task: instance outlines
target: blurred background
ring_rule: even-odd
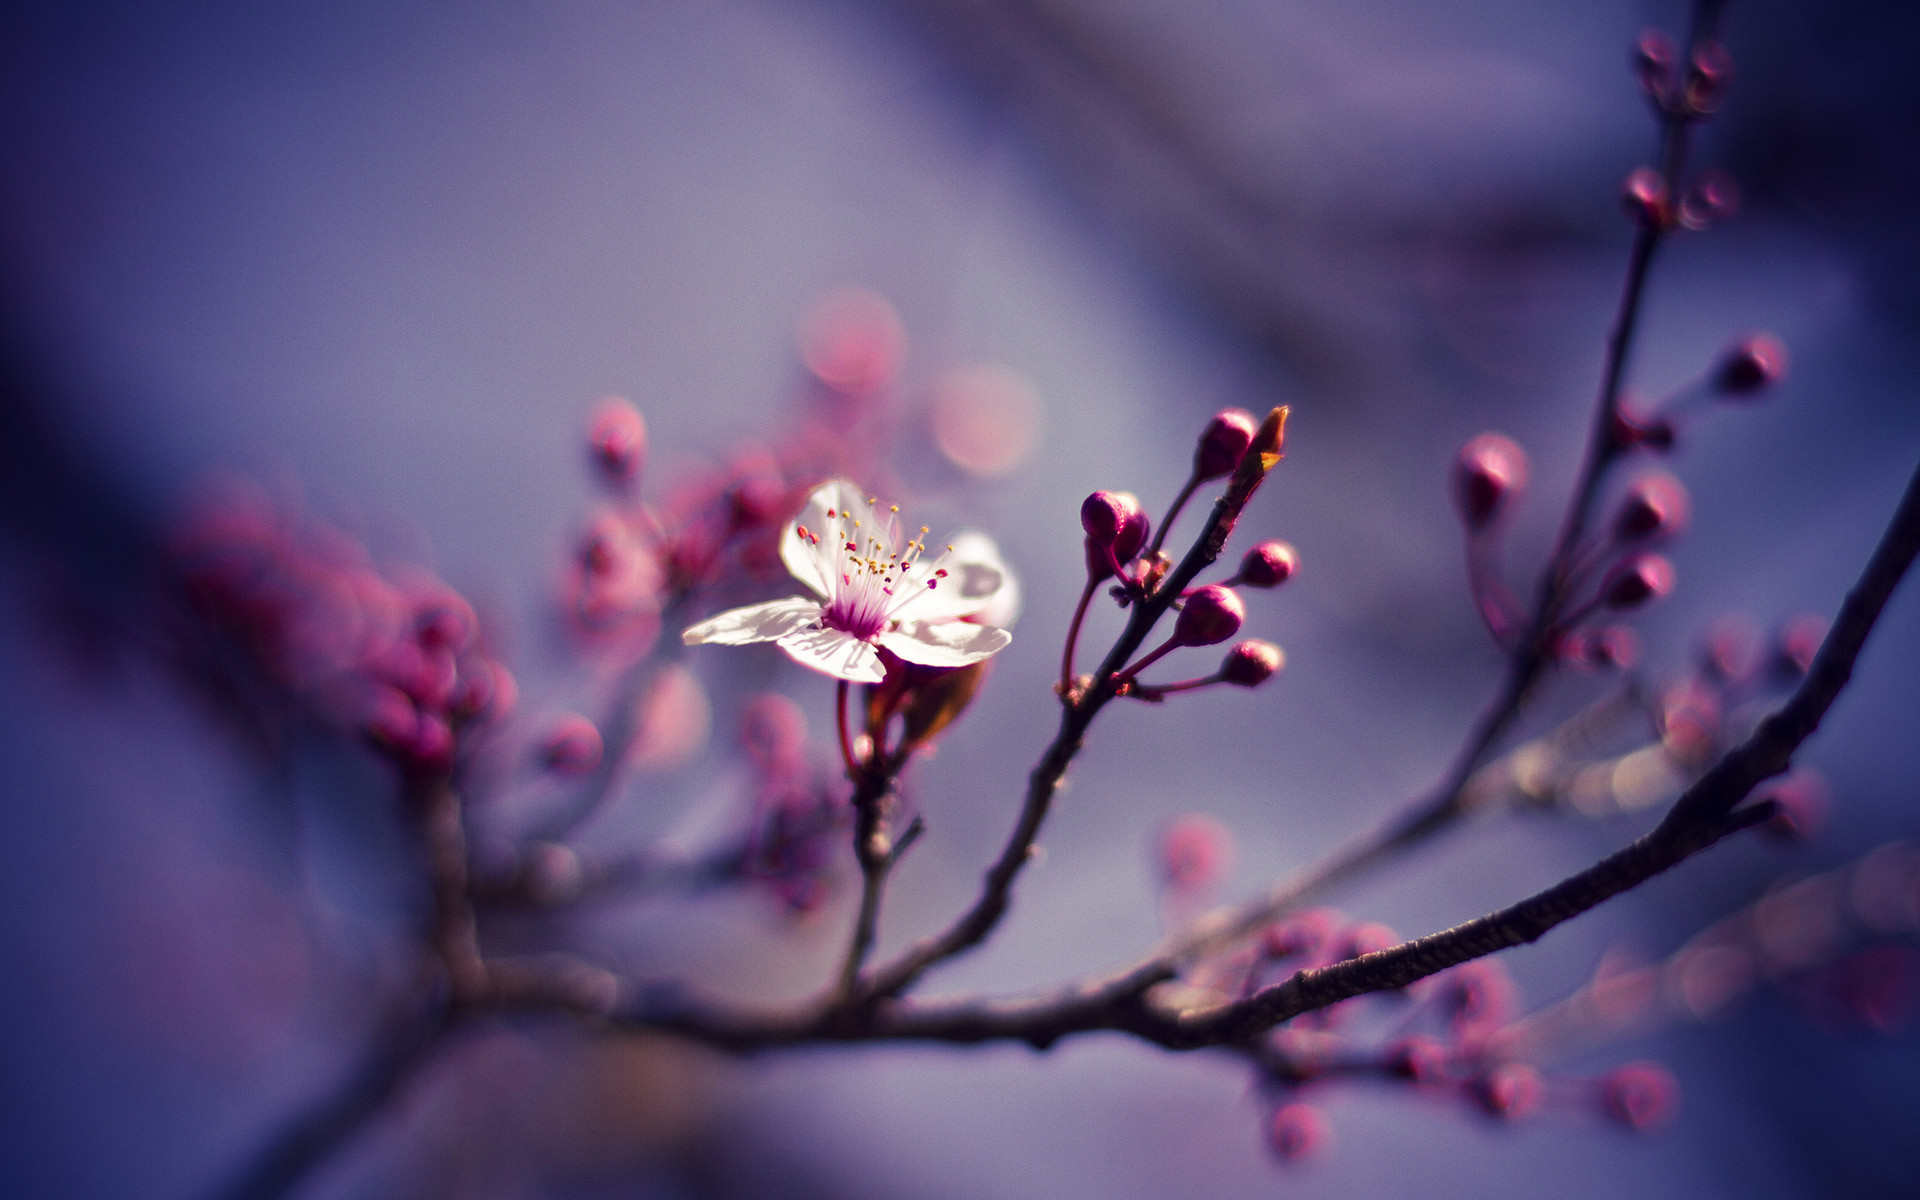
[[[894,882],[882,950],[934,927],[969,897],[1053,718],[1059,642],[1082,581],[1075,506],[1094,487],[1130,489],[1158,511],[1182,482],[1194,434],[1217,408],[1292,405],[1289,455],[1242,527],[1298,546],[1301,577],[1251,601],[1247,632],[1287,647],[1287,674],[1265,689],[1103,716],[1001,934],[928,982],[932,990],[1023,990],[1129,962],[1160,932],[1151,845],[1172,814],[1210,812],[1238,843],[1228,899],[1303,864],[1433,781],[1498,680],[1499,662],[1469,604],[1446,472],[1462,441],[1496,427],[1529,448],[1536,482],[1510,546],[1517,580],[1540,560],[1577,458],[1629,239],[1616,190],[1655,139],[1627,54],[1643,26],[1685,29],[1679,3],[1368,0],[1337,6],[1221,0],[705,0],[693,3],[174,5],[18,0],[0,13],[0,769],[0,1194],[55,1197],[205,1196],[361,1053],[403,971],[414,895],[390,777],[358,748],[316,737],[263,755],[155,652],[154,566],[169,518],[211,472],[237,472],[474,598],[533,718],[604,699],[605,678],[560,631],[558,579],[594,501],[581,430],[600,396],[631,397],[651,428],[649,484],[779,439],[811,384],[798,338],[823,297],[853,286],[887,299],[903,336],[888,462],[915,515],[992,530],[1022,580],[1026,610],[979,703],[911,783],[931,830]],[[1899,1196],[1920,1170],[1920,1037],[1861,1030],[1764,991],[1724,1018],[1595,1048],[1571,1070],[1661,1058],[1685,1089],[1678,1119],[1649,1138],[1570,1112],[1510,1126],[1382,1086],[1323,1093],[1332,1142],[1309,1162],[1274,1163],[1244,1067],[1096,1038],[1054,1048],[816,1050],[745,1061],[531,1025],[465,1041],[307,1183],[310,1196],[1530,1196]],[[1734,336],[1766,327],[1791,347],[1793,374],[1762,406],[1713,413],[1674,455],[1695,503],[1673,600],[1638,621],[1650,677],[1679,674],[1713,617],[1834,611],[1920,451],[1919,226],[1920,21],[1908,7],[1736,0],[1726,19],[1735,85],[1700,154],[1739,180],[1744,207],[1726,229],[1676,239],[1658,262],[1631,382],[1656,397],[1696,379]],[[1908,585],[1806,759],[1829,779],[1835,811],[1819,838],[1788,848],[1744,838],[1506,958],[1530,1005],[1576,988],[1609,946],[1659,956],[1770,886],[1920,833],[1920,601]],[[806,996],[828,972],[846,925],[845,897],[797,928],[751,896],[596,907],[564,936],[639,974],[686,973],[736,997]],[[1647,816],[1490,820],[1331,898],[1352,915],[1424,934],[1541,888],[1638,833]],[[770,677],[827,730],[829,684],[696,651],[713,738],[637,772],[586,836],[606,846],[709,829],[740,789],[730,743],[745,689]],[[1567,712],[1602,686],[1589,676],[1554,686],[1542,712]]]

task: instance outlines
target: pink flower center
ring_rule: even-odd
[[[820,550],[832,591],[823,607],[822,623],[828,628],[843,632],[862,641],[873,642],[905,609],[927,591],[936,588],[949,572],[922,560],[926,550],[924,542],[909,537],[902,548],[896,526],[898,507],[889,508],[883,529],[877,512],[872,514],[873,529],[863,528],[863,521],[847,511],[828,510],[829,528],[816,535],[801,525],[798,534]],[[918,534],[924,538],[929,528],[922,526]]]

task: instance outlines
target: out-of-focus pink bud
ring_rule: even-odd
[[[1710,678],[1726,683],[1740,683],[1751,677],[1759,665],[1761,638],[1760,630],[1752,619],[1741,613],[1730,613],[1715,620],[1706,631],[1701,652],[1703,668]]]
[[[1611,625],[1592,629],[1575,631],[1563,638],[1556,648],[1559,655],[1573,665],[1602,669],[1629,668],[1638,660],[1639,640],[1632,630],[1623,626]]]
[[[418,711],[410,699],[399,689],[382,685],[376,690],[363,723],[368,737],[382,747],[392,749],[410,744],[418,723]]]
[[[1719,392],[1729,397],[1749,397],[1778,381],[1786,372],[1788,365],[1787,351],[1782,342],[1770,334],[1758,333],[1749,336],[1736,343],[1727,351],[1715,373],[1714,385]]]
[[[1204,481],[1228,475],[1236,469],[1251,443],[1258,424],[1251,413],[1238,409],[1226,409],[1215,415],[1202,433],[1195,451],[1193,471],[1196,479]]]
[[[1717,108],[1730,83],[1733,64],[1731,56],[1718,42],[1708,42],[1695,49],[1690,61],[1685,87],[1684,99],[1687,107],[1696,114],[1710,113]]]
[[[1528,462],[1525,453],[1512,439],[1497,433],[1483,433],[1468,442],[1457,457],[1454,474],[1455,501],[1469,530],[1478,531],[1487,527],[1499,517],[1512,496],[1524,489],[1528,478]]]
[[[1645,93],[1657,103],[1665,105],[1673,82],[1673,68],[1679,53],[1672,38],[1663,31],[1649,28],[1637,39],[1633,57],[1636,77]]]
[[[1283,1106],[1272,1115],[1267,1127],[1268,1144],[1273,1153],[1284,1161],[1295,1161],[1321,1151],[1330,1141],[1330,1127],[1319,1110],[1307,1104],[1296,1103]]]
[[[1284,652],[1277,646],[1261,640],[1249,640],[1237,644],[1231,649],[1222,664],[1220,675],[1224,681],[1246,687],[1258,686],[1282,670],[1285,662]]]
[[[1383,1061],[1384,1068],[1391,1074],[1417,1083],[1428,1084],[1440,1082],[1445,1076],[1446,1053],[1443,1046],[1433,1038],[1415,1035],[1399,1039],[1387,1048]]]
[[[1777,806],[1777,812],[1759,827],[1768,836],[1787,842],[1798,842],[1810,839],[1825,826],[1831,807],[1831,794],[1823,779],[1811,770],[1799,769],[1765,785],[1757,791],[1753,801],[1772,800]]]
[[[1320,908],[1295,914],[1262,930],[1259,941],[1261,955],[1274,960],[1317,955],[1332,936],[1334,930],[1343,920],[1336,910]]]
[[[804,765],[807,730],[805,717],[799,706],[786,696],[775,693],[766,693],[755,697],[746,707],[741,718],[741,742],[760,769],[767,774],[784,774]]]
[[[1465,1040],[1473,1040],[1497,1029],[1512,1016],[1517,1005],[1517,991],[1504,967],[1498,963],[1487,959],[1479,959],[1461,965],[1443,974],[1437,991],[1441,1010],[1447,1014],[1455,1036]]]
[[[1333,957],[1335,961],[1343,961],[1387,949],[1398,944],[1400,939],[1393,929],[1380,923],[1368,922],[1353,926],[1341,932],[1336,942]]]
[[[1643,1131],[1655,1128],[1670,1120],[1677,1110],[1680,1092],[1678,1083],[1666,1068],[1655,1062],[1636,1062],[1619,1067],[1600,1080],[1599,1097],[1603,1114],[1628,1129]]]
[[[1469,1090],[1474,1099],[1491,1115],[1508,1120],[1519,1120],[1531,1115],[1538,1107],[1542,1093],[1541,1078],[1538,1070],[1529,1064],[1513,1062],[1501,1064],[1473,1082]]]
[[[1631,409],[1624,400],[1613,415],[1611,434],[1616,445],[1624,449],[1642,448],[1660,453],[1670,450],[1676,441],[1677,432],[1670,418],[1656,414],[1643,414]]]
[[[1777,645],[1777,666],[1784,673],[1796,678],[1806,674],[1824,641],[1828,630],[1827,619],[1819,614],[1807,613],[1790,618],[1781,629]]]
[[[1233,853],[1232,834],[1221,822],[1205,814],[1189,813],[1174,818],[1161,830],[1158,849],[1158,865],[1162,883],[1172,889],[1189,893],[1209,889],[1218,883],[1230,869]]]
[[[1632,170],[1622,185],[1621,202],[1628,215],[1636,224],[1648,228],[1662,228],[1669,220],[1669,191],[1666,179],[1655,169],[1643,166]]]
[[[1234,636],[1244,622],[1245,612],[1243,603],[1232,589],[1217,585],[1208,585],[1194,591],[1186,600],[1176,620],[1172,638],[1177,644],[1185,646],[1201,646],[1217,644]]]
[[[1677,216],[1681,225],[1691,230],[1701,231],[1728,219],[1737,211],[1739,204],[1739,189],[1732,176],[1723,171],[1711,170],[1701,174],[1688,189],[1680,201]]]
[[[1669,560],[1657,554],[1640,554],[1620,564],[1610,573],[1602,590],[1604,603],[1614,610],[1629,610],[1670,593],[1675,583],[1675,572]]]
[[[1636,480],[1623,499],[1614,519],[1614,534],[1621,543],[1648,538],[1673,536],[1683,530],[1690,515],[1690,505],[1687,491],[1674,476],[1665,472],[1655,472]]]
[[[1276,587],[1287,582],[1297,569],[1297,551],[1287,542],[1270,539],[1252,547],[1243,558],[1238,576],[1239,581],[1244,585],[1259,588]]]
[[[623,397],[609,396],[601,401],[590,419],[588,437],[590,451],[596,464],[611,482],[624,483],[632,479],[644,459],[647,443],[645,423],[637,409]]]
[[[578,775],[592,771],[600,764],[604,751],[602,736],[592,722],[579,714],[565,714],[557,719],[541,742],[540,758],[547,767],[559,774]]]

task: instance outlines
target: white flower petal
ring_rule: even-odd
[[[898,606],[895,612],[899,620],[915,622],[949,621],[975,616],[991,608],[1000,608],[1000,597],[1013,579],[991,540],[984,534],[969,532],[957,536],[952,543],[953,550],[942,555],[935,565],[947,575],[934,577],[934,588],[919,581],[920,594]]]
[[[708,644],[739,645],[778,640],[819,624],[822,610],[818,602],[802,597],[792,597],[726,611],[686,629],[681,636],[685,644]]]
[[[807,499],[796,519],[785,527],[780,542],[780,553],[783,562],[793,576],[824,599],[834,595],[833,565],[838,561],[837,547],[821,539],[827,531],[840,526],[846,513],[861,521],[863,530],[872,527],[871,505],[852,484],[843,480],[832,480],[820,486]],[[804,539],[798,532],[804,526],[813,537]],[[833,519],[827,516],[829,510],[838,514]]]
[[[982,661],[1010,644],[1012,636],[1003,630],[960,622],[949,621],[936,623],[919,622],[879,634],[877,641],[904,661],[930,667],[959,667]]]
[[[877,683],[884,679],[885,672],[875,647],[841,631],[823,628],[801,630],[780,638],[778,644],[789,656],[802,665],[840,679],[856,682]]]

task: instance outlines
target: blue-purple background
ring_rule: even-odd
[[[1290,457],[1249,522],[1299,545],[1306,571],[1286,592],[1253,600],[1250,630],[1288,647],[1288,674],[1270,689],[1103,717],[1004,933],[933,986],[1014,990],[1124,963],[1157,932],[1145,846],[1170,813],[1212,811],[1239,834],[1238,892],[1299,865],[1432,780],[1498,671],[1466,601],[1444,470],[1465,437],[1497,426],[1530,447],[1539,484],[1517,548],[1537,554],[1577,451],[1627,239],[1612,194],[1653,141],[1623,51],[1645,22],[1680,23],[1677,6],[1625,3],[840,3],[721,0],[681,4],[13,5],[0,18],[0,251],[8,326],[0,606],[0,1195],[114,1197],[203,1195],[360,1046],[402,949],[406,867],[378,770],[322,746],[271,772],[137,645],[142,561],[161,514],[206,470],[234,467],[306,496],[390,554],[429,560],[504,621],[529,708],[580,700],[549,626],[556,565],[588,501],[578,442],[582,414],[606,391],[634,397],[665,461],[771,436],[800,382],[792,330],[818,292],[860,282],[892,298],[908,329],[907,399],[952,367],[986,360],[1024,374],[1045,403],[1040,449],[1008,480],[967,485],[907,431],[908,476],[942,514],[992,528],[1024,580],[1028,610],[981,703],[917,780],[932,831],[897,879],[885,940],[895,946],[961,904],[1001,834],[1054,702],[1045,687],[1079,580],[1073,506],[1092,487],[1129,487],[1157,506],[1179,485],[1191,433],[1218,406],[1294,405]],[[1508,1130],[1393,1092],[1351,1089],[1329,1102],[1337,1145],[1305,1171],[1275,1169],[1238,1067],[1096,1039],[1053,1051],[832,1051],[728,1065],[649,1048],[610,1057],[539,1031],[467,1046],[314,1182],[316,1196],[602,1196],[1902,1196],[1920,1169],[1920,1042],[1821,1032],[1781,1002],[1759,998],[1726,1023],[1603,1049],[1580,1070],[1651,1054],[1672,1063],[1687,1090],[1681,1119],[1650,1141],[1564,1117]],[[1675,600],[1642,623],[1652,664],[1676,666],[1704,621],[1734,607],[1766,619],[1835,605],[1916,458],[1915,23],[1901,8],[1752,2],[1731,8],[1736,91],[1703,148],[1746,186],[1744,219],[1712,237],[1681,239],[1659,265],[1634,380],[1653,394],[1691,378],[1731,335],[1767,326],[1793,347],[1793,379],[1762,408],[1717,416],[1678,459],[1697,504]],[[1508,958],[1535,1003],[1574,987],[1611,943],[1659,954],[1787,871],[1820,869],[1918,828],[1920,599],[1902,593],[1810,759],[1833,780],[1839,813],[1822,841],[1791,852],[1742,841]],[[1518,821],[1471,832],[1337,900],[1356,914],[1425,933],[1533,890],[1632,835],[1633,825]],[[740,995],[795,996],[824,976],[843,921],[790,937],[751,902],[668,912],[611,909],[577,935],[635,968],[682,967]],[[664,830],[719,787],[703,772],[637,787],[596,836]],[[788,690],[824,716],[825,684],[793,677]]]

